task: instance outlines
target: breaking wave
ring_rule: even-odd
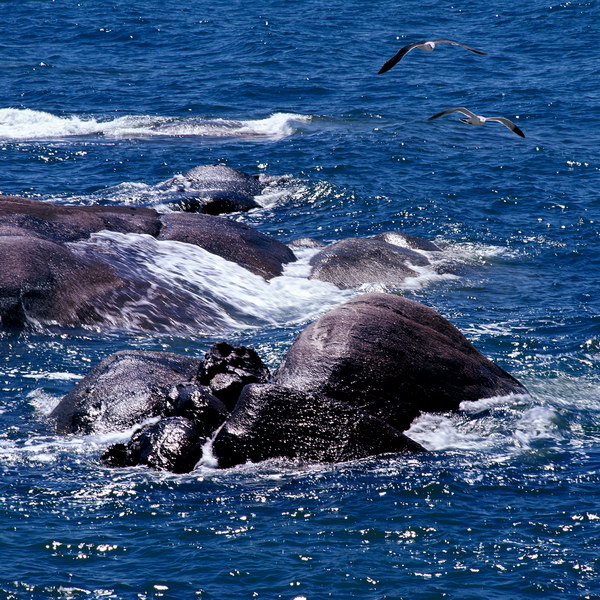
[[[166,136],[227,137],[281,139],[292,135],[312,121],[312,116],[290,113],[274,113],[263,119],[244,120],[208,119],[197,117],[177,117],[130,115],[105,120],[99,117],[89,116],[58,116],[48,112],[26,109],[5,108],[0,110],[0,139],[9,140],[30,140],[98,136],[113,138],[130,138]]]

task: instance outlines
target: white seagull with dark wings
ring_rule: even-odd
[[[516,134],[524,138],[525,136],[522,130],[514,123],[507,118],[498,116],[488,117],[477,115],[464,107],[456,107],[454,108],[449,108],[434,115],[428,119],[429,121],[457,112],[462,114],[469,118],[461,119],[459,120],[462,122],[473,125],[482,125],[487,122],[498,122],[504,125]]]
[[[386,62],[378,72],[378,74],[385,73],[398,63],[407,53],[416,48],[430,52],[434,50],[436,46],[436,44],[445,43],[461,47],[476,54],[483,55],[487,55],[487,53],[482,51],[477,50],[452,40],[431,40],[429,41],[420,41],[409,44],[400,49],[395,55]]]

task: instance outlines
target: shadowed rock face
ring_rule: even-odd
[[[354,288],[366,283],[375,283],[402,284],[406,279],[418,275],[409,265],[425,265],[430,263],[423,255],[406,248],[402,248],[381,240],[354,238],[350,238],[336,243],[317,253],[310,261],[312,268],[310,278],[330,282],[342,289]]]
[[[139,207],[93,206],[65,206],[13,196],[0,196],[0,224],[21,227],[42,236],[60,242],[68,242],[87,238],[90,234],[103,230],[108,230],[124,233],[141,233],[156,236],[161,228],[157,212],[152,209]]]
[[[462,401],[526,391],[520,383],[477,351],[458,330],[434,310],[422,304],[391,294],[366,294],[336,308],[308,326],[296,339],[275,376],[275,383],[310,393],[322,394],[342,401],[367,411],[400,430],[406,430],[418,413],[456,410]]]
[[[229,467],[250,461],[257,462],[272,458],[285,458],[307,462],[341,462],[389,452],[418,452],[424,450],[421,446],[379,419],[361,410],[339,401],[316,394],[310,394],[275,385],[252,384],[245,387],[234,411],[214,440],[213,451],[221,467]]]
[[[163,352],[123,351],[114,354],[103,360],[84,377],[70,393],[65,396],[49,416],[56,421],[57,432],[85,434],[125,430],[149,418],[162,415],[169,398],[171,403],[178,398],[177,385],[195,380],[201,361],[176,354]]]
[[[240,171],[224,165],[205,165],[196,167],[180,175],[174,177],[158,185],[158,189],[163,189],[168,193],[170,201],[180,209],[186,212],[196,212],[215,215],[231,212],[246,211],[260,206],[253,198],[261,193],[264,187],[257,178]]]
[[[207,353],[201,365],[198,377],[201,384],[208,386],[214,395],[220,399],[229,410],[233,410],[243,387],[247,384],[254,383],[266,383],[270,377],[270,372],[254,349],[243,346],[232,346],[224,341],[213,345]]]
[[[154,424],[145,426],[135,433],[127,444],[117,444],[108,449],[101,459],[110,466],[121,467],[144,465],[157,470],[166,470],[177,473],[186,473],[192,471],[201,457],[203,440],[192,423],[183,417],[171,417],[162,419]]]
[[[210,393],[209,389],[194,382],[177,383],[170,389],[161,413],[167,416],[180,416],[185,418],[193,424],[198,434],[203,438],[210,436],[228,418],[229,412],[223,402]]]
[[[268,279],[282,274],[284,264],[295,261],[296,257],[287,246],[268,236],[248,226],[223,218],[200,214],[175,213],[162,216],[163,228],[158,239],[181,241],[198,246],[225,259],[236,263],[256,274]]]

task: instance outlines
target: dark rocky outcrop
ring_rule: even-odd
[[[39,323],[69,325],[90,325],[103,321],[97,309],[109,297],[123,290],[126,284],[108,265],[99,261],[86,261],[79,258],[64,246],[18,228],[6,227],[0,231],[0,259],[3,265],[0,271],[0,324],[21,327],[27,324]]]
[[[270,372],[254,349],[243,346],[233,346],[225,342],[221,342],[213,345],[207,353],[201,365],[198,377],[201,384],[207,386],[215,396],[219,398],[229,410],[233,410],[243,387],[247,384],[254,383],[266,383],[270,377]]]
[[[179,395],[177,385],[195,380],[200,364],[199,360],[172,353],[143,351],[120,351],[103,360],[86,375],[69,394],[65,396],[49,416],[55,420],[58,433],[74,433],[85,434],[124,430],[142,422],[149,418],[163,415],[166,406],[177,402]]]
[[[218,164],[199,166],[159,184],[155,187],[166,192],[168,201],[181,210],[187,212],[195,212],[215,215],[232,212],[245,211],[261,206],[253,198],[261,193],[264,187],[257,178],[227,166]]]
[[[121,233],[138,233],[195,244],[227,260],[234,262],[267,279],[281,274],[285,263],[296,260],[294,254],[287,246],[252,228],[226,219],[207,215],[176,214],[164,216],[164,227],[155,210],[135,207],[87,206],[64,206],[13,196],[0,196],[0,260],[3,266],[0,272],[0,327],[51,326],[65,327],[130,328],[158,331],[185,330],[197,331],[224,327],[225,319],[213,304],[176,287],[169,288],[152,279],[149,273],[137,265],[135,256],[130,262],[103,250],[102,245],[84,242],[91,234],[106,230]]]
[[[157,236],[161,226],[157,212],[151,208],[118,206],[66,206],[24,198],[13,196],[0,196],[0,225],[9,225],[29,230],[38,235],[59,242],[69,242],[87,238],[93,233],[103,230],[108,230],[123,233],[141,233]]]
[[[418,452],[424,450],[420,445],[374,416],[340,401],[275,385],[263,385],[253,384],[245,387],[236,408],[216,437],[213,443],[213,451],[221,467],[229,467],[250,461],[257,462],[272,458],[285,458],[306,462],[341,462],[384,453]]]
[[[158,239],[180,241],[198,246],[225,259],[236,263],[256,274],[268,279],[282,274],[284,264],[295,261],[296,257],[286,245],[248,226],[225,218],[202,214],[172,213],[161,217],[163,227]]]
[[[419,237],[396,231],[390,231],[378,234],[373,237],[373,239],[380,240],[397,246],[409,248],[415,250],[423,250],[433,252],[437,252],[441,251],[441,248],[431,241]]]
[[[366,294],[336,308],[308,326],[296,339],[275,376],[275,383],[310,393],[321,394],[343,401],[377,416],[399,430],[407,429],[415,417],[422,412],[457,410],[462,401],[512,393],[523,393],[524,389],[518,381],[478,352],[459,330],[431,308],[393,294]]]
[[[394,245],[381,240],[357,238],[349,238],[333,244],[316,254],[310,261],[312,268],[310,278],[332,283],[342,289],[354,288],[366,283],[402,284],[406,279],[417,275],[410,265],[426,265],[430,263],[425,256],[412,250]]]
[[[192,471],[201,457],[203,440],[194,426],[190,421],[182,417],[171,417],[162,419],[154,424],[144,426],[134,434],[128,443],[112,445],[101,458],[108,466],[121,467],[144,465],[157,470],[166,470],[178,473],[186,473]]]
[[[177,383],[170,389],[161,411],[165,416],[182,416],[191,422],[200,436],[204,438],[210,436],[225,420],[230,413],[224,403],[211,393],[208,388],[195,382]]]

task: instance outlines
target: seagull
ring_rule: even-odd
[[[526,136],[523,132],[515,123],[504,117],[495,116],[493,117],[486,117],[479,115],[477,115],[464,107],[457,107],[453,108],[449,108],[434,115],[428,119],[430,121],[450,114],[455,112],[459,112],[469,118],[460,119],[461,122],[474,125],[482,125],[486,122],[490,121],[499,122],[507,127],[516,134],[524,138]]]
[[[400,49],[395,55],[386,62],[378,72],[378,74],[385,73],[398,63],[403,57],[413,49],[418,48],[428,52],[434,51],[436,44],[443,43],[448,43],[452,45],[459,46],[474,53],[481,55],[487,55],[487,53],[472,48],[457,42],[450,40],[431,40],[429,41],[420,41],[409,44]]]

